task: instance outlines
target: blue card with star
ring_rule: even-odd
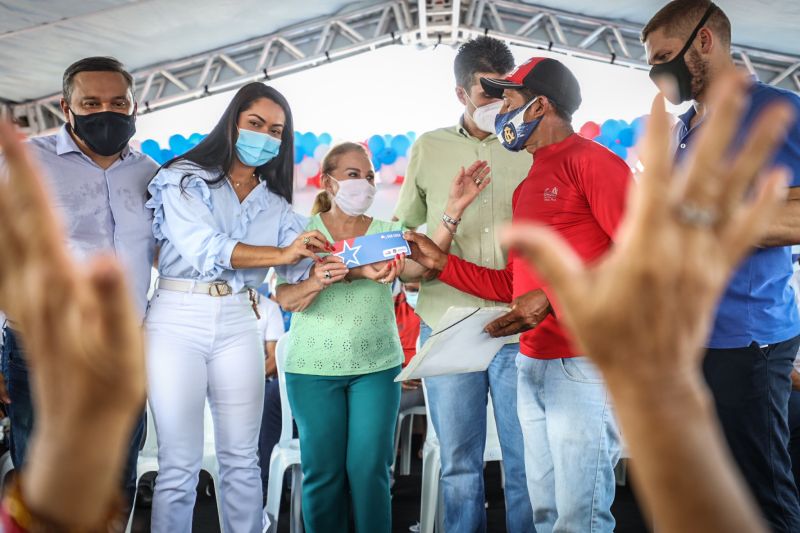
[[[333,243],[335,255],[341,257],[346,267],[356,267],[394,259],[397,254],[404,253],[409,256],[411,252],[408,242],[404,239],[402,231],[390,231],[374,234],[366,235]]]

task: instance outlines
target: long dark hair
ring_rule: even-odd
[[[254,82],[241,87],[234,96],[214,128],[201,142],[184,154],[165,163],[162,167],[167,168],[180,161],[188,161],[206,169],[219,169],[220,173],[216,178],[205,181],[211,186],[220,186],[229,174],[236,156],[235,144],[238,137],[238,119],[241,113],[250,108],[255,100],[266,97],[278,104],[284,110],[285,122],[281,137],[281,146],[278,155],[266,164],[256,168],[255,172],[260,181],[266,181],[268,190],[282,197],[288,202],[292,203],[293,185],[294,136],[292,113],[288,103],[284,96],[275,89],[259,82]]]

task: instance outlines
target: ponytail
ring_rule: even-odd
[[[311,216],[321,213],[328,212],[331,208],[331,199],[329,195],[326,190],[321,190],[315,198],[311,211]]]

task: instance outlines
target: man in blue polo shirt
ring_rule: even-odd
[[[788,448],[787,410],[791,387],[790,373],[800,342],[800,322],[794,292],[789,283],[792,274],[791,245],[800,243],[800,122],[795,121],[775,158],[775,163],[786,167],[793,173],[787,202],[753,254],[745,260],[733,277],[720,303],[704,363],[704,373],[713,394],[723,429],[733,455],[773,530],[783,532],[800,532],[800,505],[792,474]],[[675,129],[676,159],[680,160],[697,136],[707,112],[705,103],[709,87],[719,73],[735,67],[730,54],[731,30],[730,21],[721,9],[708,0],[674,0],[660,10],[643,29],[641,36],[651,68],[650,77],[673,104],[693,100],[693,106],[680,117]],[[741,139],[763,107],[777,100],[783,100],[795,107],[800,117],[800,99],[796,94],[754,81],[744,119],[738,133]],[[678,215],[687,223],[702,228],[714,224],[718,214],[698,206],[689,206]],[[725,184],[709,184],[717,188]]]

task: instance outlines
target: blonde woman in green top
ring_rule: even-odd
[[[356,533],[389,533],[391,529],[390,467],[393,461],[394,430],[399,407],[400,387],[394,380],[401,368],[403,353],[398,334],[390,285],[404,270],[415,275],[423,271],[420,266],[399,256],[388,262],[349,269],[334,255],[315,265],[311,277],[296,285],[280,284],[277,289],[277,299],[283,308],[294,312],[285,367],[288,398],[298,427],[303,475],[303,514],[306,531],[310,533],[337,533],[348,531],[351,505]],[[370,234],[402,229],[400,223],[375,220],[364,215],[375,195],[374,172],[367,150],[361,144],[345,143],[333,147],[322,162],[322,191],[317,197],[307,229],[317,229],[332,242]],[[486,163],[477,163],[456,177],[454,189],[460,203],[457,214],[473,200],[488,181]]]

